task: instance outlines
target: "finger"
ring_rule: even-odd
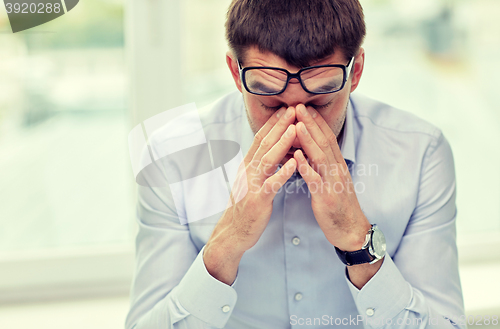
[[[247,163],[252,160],[256,152],[259,147],[261,142],[267,135],[284,114],[287,109],[283,107],[270,117],[266,122],[259,130],[255,135],[252,143],[249,150],[245,156],[245,162]]]
[[[286,111],[284,115],[280,116],[279,120],[272,127],[268,134],[264,137],[262,139],[259,146],[254,155],[253,160],[260,161],[263,156],[276,144],[286,130],[290,124],[294,123],[295,119],[295,108],[289,107]]]
[[[322,179],[320,175],[315,171],[313,169],[309,164],[305,158],[301,150],[300,149],[295,151],[294,155],[294,159],[296,159],[297,163],[297,169],[304,180],[308,186],[310,192],[313,194],[317,193],[322,187]]]
[[[297,167],[297,163],[295,159],[291,157],[285,164],[277,173],[267,178],[261,188],[260,195],[264,200],[269,201],[273,199],[281,187],[288,181],[295,171]]]
[[[329,163],[326,155],[316,143],[311,136],[303,122],[298,122],[296,126],[297,136],[300,142],[302,148],[308,156],[311,162],[312,166],[322,177],[326,177],[328,174],[328,169]]]
[[[259,172],[263,172],[267,176],[273,175],[276,171],[278,165],[287,153],[291,147],[294,141],[296,136],[296,132],[295,125],[292,124],[287,128],[286,132],[282,135],[278,141],[261,159],[258,173]]]
[[[330,147],[335,158],[336,162],[347,168],[347,164],[346,164],[343,156],[340,150],[336,136],[324,119],[314,108],[308,107],[309,112],[314,119],[320,129],[323,133],[327,139]]]
[[[312,138],[320,148],[327,157],[329,163],[333,163],[337,161],[336,160],[329,141],[323,131],[321,130],[312,114],[307,110],[313,108],[311,107],[306,108],[305,104],[300,104],[296,106],[297,112],[297,119],[305,124],[306,127]],[[316,112],[312,112],[316,117],[318,116]]]

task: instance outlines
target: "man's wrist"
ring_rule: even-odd
[[[385,257],[380,259],[380,260],[373,264],[368,263],[350,266],[347,266],[347,275],[352,284],[357,288],[360,289],[376,274],[382,265]]]
[[[366,240],[366,236],[371,228],[371,225],[367,220],[363,225],[354,230],[350,233],[346,234],[346,235],[342,242],[334,245],[339,249],[343,251],[347,251],[349,252],[356,251],[362,249]]]
[[[210,275],[216,279],[228,285],[232,284],[236,278],[239,263],[244,252],[239,251],[228,243],[229,239],[214,239],[216,240],[208,241],[204,249],[203,258],[205,266]]]

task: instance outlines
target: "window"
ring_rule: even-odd
[[[0,10],[0,121],[0,229],[0,299],[23,298],[23,287],[27,289],[26,296],[44,295],[44,287],[52,285],[83,285],[101,276],[102,281],[119,282],[125,287],[129,285],[132,247],[134,234],[134,184],[128,159],[127,136],[130,124],[126,95],[127,79],[124,45],[123,6],[122,2],[89,0],[81,2],[71,11],[60,18],[29,30],[12,34],[5,10]],[[53,296],[63,292],[59,291],[48,289]],[[119,273],[125,268],[126,276]],[[104,261],[108,255],[111,263]]]
[[[496,110],[499,99],[498,94],[494,88],[500,81],[500,40],[496,32],[500,25],[494,14],[500,9],[500,3],[489,1],[362,1],[365,11],[368,32],[365,44],[366,56],[365,69],[359,90],[368,95],[415,114],[439,127],[450,142],[454,154],[457,180],[457,227],[459,244],[463,243],[460,254],[464,259],[469,258],[471,244],[487,241],[499,243],[497,236],[500,230],[500,172],[498,165],[500,150],[496,145],[500,137],[500,119]],[[477,259],[477,254],[471,256]]]

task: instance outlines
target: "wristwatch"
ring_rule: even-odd
[[[385,237],[381,230],[377,226],[376,224],[373,224],[371,228],[367,233],[363,247],[360,250],[348,252],[349,251],[343,251],[335,247],[337,254],[340,259],[344,264],[349,266],[367,263],[371,264],[375,263],[384,257],[386,250],[386,242]]]

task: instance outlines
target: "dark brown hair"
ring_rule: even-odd
[[[347,60],[356,55],[363,41],[366,32],[362,7],[358,0],[233,0],[227,13],[226,30],[226,37],[230,48],[240,61],[244,61],[245,50],[251,46],[256,46],[262,51],[269,51],[286,60],[287,64],[299,67],[304,67],[315,61],[320,60],[332,54],[336,51],[342,51]]]

